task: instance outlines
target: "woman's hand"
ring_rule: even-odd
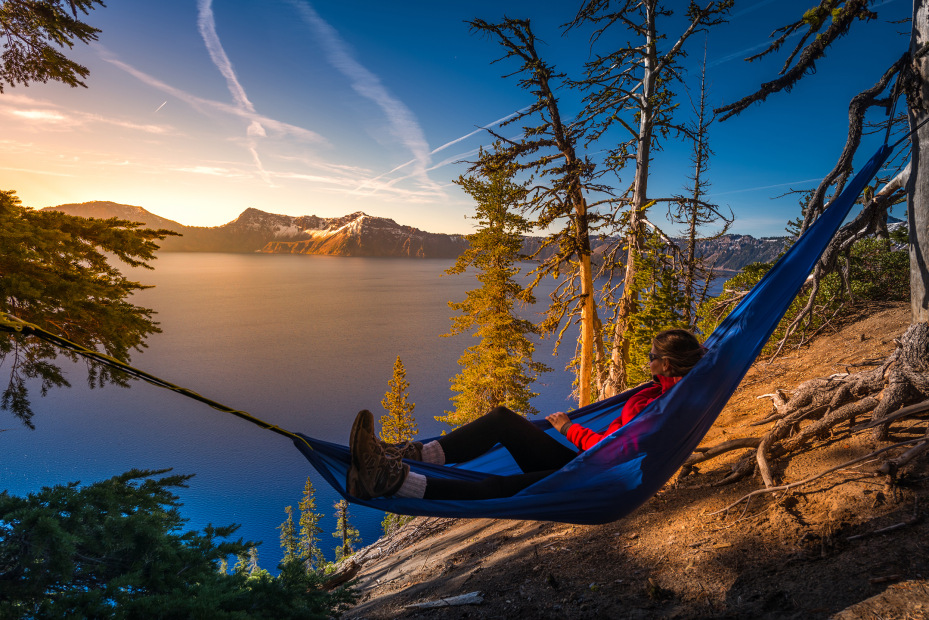
[[[546,419],[559,433],[564,434],[567,429],[572,423],[569,417],[563,412],[557,412],[547,416]]]

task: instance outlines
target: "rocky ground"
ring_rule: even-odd
[[[929,460],[925,456],[910,465],[893,486],[865,463],[843,469],[790,492],[758,496],[727,511],[718,512],[763,484],[757,476],[722,488],[711,485],[727,475],[739,452],[702,464],[698,472],[673,481],[626,519],[605,525],[581,526],[535,521],[417,519],[388,539],[382,539],[357,555],[363,567],[358,575],[359,601],[344,617],[373,619],[394,618],[816,618],[929,618],[929,523],[922,516],[929,504]],[[841,372],[862,361],[886,357],[909,322],[908,305],[873,308],[865,317],[818,339],[810,346],[772,362],[757,362],[701,445],[713,445],[729,439],[758,435],[758,428],[748,426],[771,413],[771,400],[758,397],[780,388],[788,390],[806,379]],[[844,428],[780,470],[783,482],[797,481],[885,446],[926,432],[926,415],[898,428],[888,442],[876,442],[868,431],[852,435]],[[440,607],[416,607],[467,594],[472,603]]]

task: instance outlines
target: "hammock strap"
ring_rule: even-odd
[[[312,451],[312,447],[302,436],[262,420],[247,412],[229,407],[205,397],[189,389],[171,383],[110,356],[88,348],[48,331],[32,323],[27,322],[11,314],[0,312],[0,332],[17,333],[35,337],[114,369],[158,387],[164,388],[205,404],[216,410],[236,416],[260,427],[304,444]]]

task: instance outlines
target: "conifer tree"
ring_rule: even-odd
[[[591,260],[591,238],[606,218],[596,210],[597,203],[589,201],[589,195],[607,190],[597,179],[596,165],[587,154],[589,124],[575,122],[563,109],[562,89],[570,81],[539,55],[537,41],[528,20],[505,19],[495,24],[478,19],[470,21],[472,29],[493,38],[505,51],[502,59],[514,59],[519,67],[508,76],[519,76],[519,86],[530,93],[533,102],[500,126],[523,124],[521,137],[514,141],[491,131],[503,147],[484,154],[472,170],[502,168],[533,176],[534,183],[522,201],[521,208],[532,214],[534,225],[549,232],[533,256],[544,256],[533,273],[535,277],[532,288],[548,275],[561,280],[561,284],[553,294],[543,325],[545,332],[557,332],[559,344],[565,332],[561,327],[580,319],[577,352],[572,364],[577,370],[578,401],[581,406],[589,404],[595,396],[591,391],[595,370],[603,366],[604,351],[595,296],[594,270]]]
[[[455,427],[468,423],[497,406],[505,406],[526,416],[538,413],[529,401],[538,394],[529,389],[540,373],[549,370],[545,365],[532,360],[535,346],[528,336],[540,334],[540,329],[530,321],[520,318],[516,311],[517,303],[535,303],[533,295],[518,282],[523,236],[533,227],[517,210],[527,193],[524,187],[514,183],[506,169],[485,167],[478,174],[460,178],[455,182],[475,200],[475,219],[479,224],[478,231],[468,236],[469,247],[446,273],[462,274],[471,269],[477,270],[477,279],[481,286],[468,292],[464,301],[448,304],[461,315],[453,317],[449,336],[470,332],[479,342],[465,350],[458,363],[463,369],[452,380],[454,410],[436,419]]]
[[[335,548],[335,560],[338,562],[354,553],[354,545],[361,542],[360,532],[353,526],[349,523],[349,511],[348,502],[343,499],[334,504],[336,511],[335,516],[337,520],[337,529],[332,535],[333,537],[341,540],[341,544]]]
[[[281,547],[284,551],[283,558],[284,563],[294,561],[298,559],[298,540],[293,519],[293,510],[292,506],[286,506],[284,510],[287,516],[286,521],[279,526]]]
[[[381,403],[387,414],[380,418],[381,426],[380,439],[388,443],[397,444],[414,440],[418,430],[413,412],[416,404],[408,402],[408,392],[409,384],[406,380],[406,372],[399,355],[395,361],[392,379],[388,383],[388,391]],[[382,529],[385,535],[389,534],[411,520],[409,516],[386,512],[382,523]]]
[[[38,325],[86,347],[97,350],[128,363],[131,350],[141,350],[148,335],[160,332],[151,310],[128,302],[133,293],[147,287],[124,276],[113,264],[117,259],[130,266],[151,268],[148,262],[155,258],[156,240],[175,234],[166,230],[139,229],[139,224],[114,218],[106,220],[86,219],[52,211],[36,211],[23,207],[14,192],[0,190],[0,311]],[[34,428],[26,379],[37,379],[43,395],[49,388],[70,386],[55,358],[61,356],[76,360],[77,354],[64,352],[51,344],[16,333],[0,333],[0,366],[5,365],[0,408],[8,410],[29,428]],[[126,375],[98,363],[88,362],[88,382],[95,388],[106,384],[127,385]]]
[[[651,379],[648,364],[648,356],[653,338],[662,330],[674,328],[690,328],[686,315],[686,293],[683,284],[686,274],[676,264],[676,245],[657,234],[652,234],[645,241],[644,252],[636,257],[636,286],[640,292],[639,308],[630,327],[629,340],[631,344],[630,358],[627,368],[628,384],[634,385]]]
[[[406,379],[406,372],[400,357],[398,356],[394,365],[392,378],[388,383],[388,390],[380,404],[388,412],[380,418],[381,425],[380,438],[389,443],[400,443],[413,440],[417,433],[417,426],[413,413],[416,404],[408,401],[408,395],[409,383]]]
[[[47,487],[23,497],[0,491],[0,618],[272,618],[276,619],[330,617],[354,597],[350,590],[340,589],[330,593],[320,589],[321,577],[281,565],[281,575],[275,578],[257,567],[257,551],[253,542],[226,541],[238,526],[206,527],[202,532],[182,530],[181,505],[173,491],[186,485],[191,476],[167,475],[168,471],[132,471],[82,487],[77,483]],[[240,558],[235,571],[228,575],[223,567],[227,555]]]
[[[296,556],[302,563],[307,573],[320,570],[325,566],[326,562],[319,544],[319,537],[322,532],[319,522],[323,515],[316,512],[315,490],[311,480],[308,476],[303,491],[303,497],[299,504],[300,513],[299,522],[300,529],[296,547]]]
[[[30,82],[58,81],[73,87],[87,87],[82,80],[90,74],[88,69],[63,55],[59,50],[65,47],[72,48],[77,40],[86,45],[97,40],[100,30],[77,19],[78,12],[86,15],[98,5],[105,6],[103,0],[4,0],[0,5],[0,37],[4,42],[4,52],[0,58],[0,94],[5,83],[11,85],[22,84],[28,86]]]

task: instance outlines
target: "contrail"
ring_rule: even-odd
[[[167,101],[165,101],[160,105],[158,107],[154,112],[155,113],[159,112],[162,108],[166,105]]]
[[[412,112],[405,104],[391,95],[378,78],[354,58],[336,30],[322,18],[308,3],[291,0],[291,4],[298,12],[305,23],[315,31],[330,63],[350,81],[352,87],[359,95],[370,100],[380,107],[386,116],[393,132],[413,153],[417,176],[428,185],[433,183],[424,172],[430,161],[428,144],[419,125]]]

